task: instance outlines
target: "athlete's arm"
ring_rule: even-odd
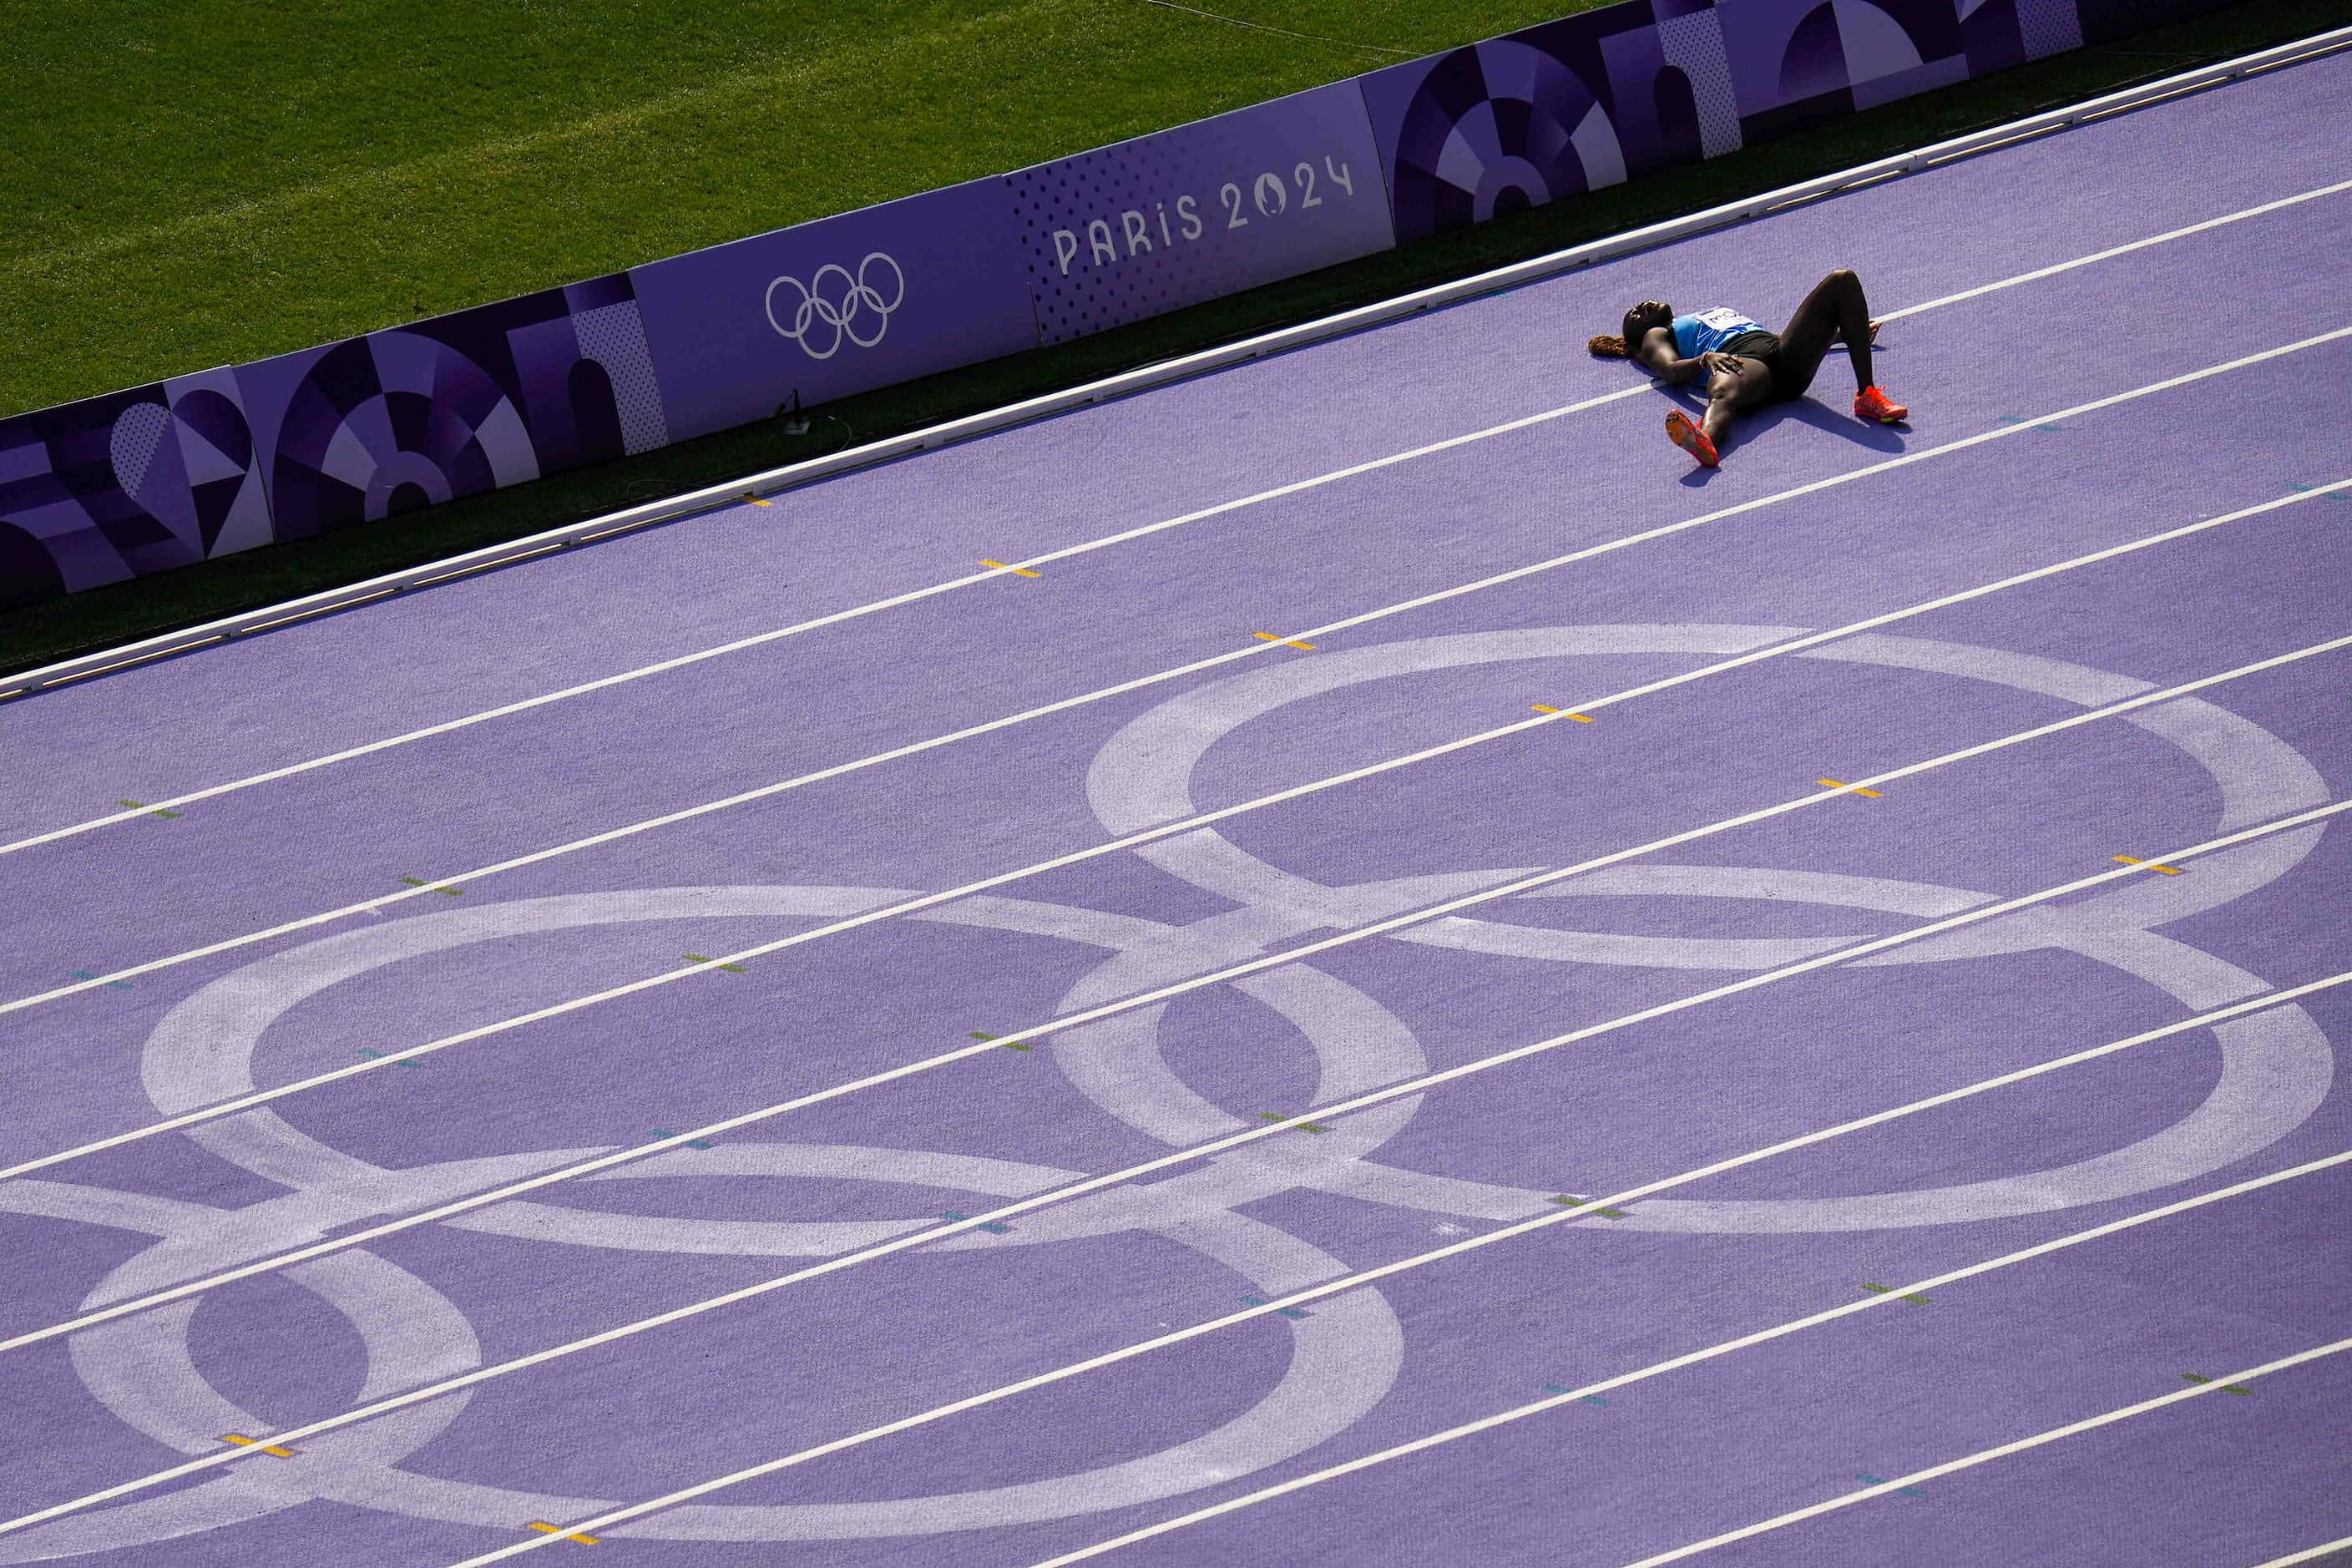
[[[1683,384],[1704,378],[1708,372],[1702,359],[1685,360],[1677,357],[1671,328],[1651,328],[1643,335],[1634,358],[1641,363],[1669,384]]]

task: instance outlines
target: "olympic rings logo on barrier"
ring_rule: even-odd
[[[795,342],[814,360],[830,359],[846,342],[871,349],[882,340],[890,316],[903,301],[907,283],[899,265],[885,252],[869,253],[860,263],[855,277],[843,265],[829,263],[820,268],[807,285],[788,275],[775,277],[765,292],[764,310],[772,327],[782,336]],[[775,293],[787,286],[800,295],[789,325],[779,320],[774,308]],[[892,282],[887,299],[869,278],[877,262],[887,268]],[[838,290],[828,289],[828,279],[838,279]],[[861,322],[871,316],[871,329],[861,329]],[[821,336],[825,346],[815,345]]]

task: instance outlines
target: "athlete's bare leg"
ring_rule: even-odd
[[[1706,387],[1707,407],[1700,426],[1719,450],[1725,447],[1735,414],[1761,406],[1773,399],[1772,377],[1763,361],[1741,356],[1738,374],[1718,373],[1709,377]]]
[[[1782,369],[1795,388],[1808,385],[1832,342],[1843,338],[1851,353],[1858,390],[1874,384],[1871,345],[1874,335],[1867,301],[1857,276],[1843,268],[1827,275],[1799,305],[1782,333]]]

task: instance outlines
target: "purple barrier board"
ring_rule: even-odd
[[[303,538],[667,443],[669,433],[629,278],[616,274],[239,366],[235,373],[267,483],[276,539]]]
[[[809,405],[1035,346],[1036,325],[998,182],[991,177],[636,267],[630,271],[672,441],[767,417],[793,397]]]
[[[196,562],[270,541],[270,517],[238,386],[231,371],[220,368],[0,420],[0,608]]]
[[[2062,0],[1631,0],[1359,78],[1381,158],[1398,244],[1601,187],[1664,167],[1715,155],[1809,124],[2061,51],[2122,28],[2123,1]],[[2171,16],[2208,7],[2208,0],[2158,0]]]
[[[1357,84],[1349,80],[1008,174],[1001,181],[1034,304],[1038,338],[1051,344],[1393,247],[1394,237],[1369,122]]]
[[[1629,0],[1137,140],[511,300],[241,366],[204,372],[0,421],[0,606],[22,604],[264,543],[316,534],[764,418],[794,399],[805,405],[1083,335],[1705,157],[1808,124],[2210,8],[2214,0]]]

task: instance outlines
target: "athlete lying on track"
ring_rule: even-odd
[[[1907,417],[1907,407],[1893,403],[1873,381],[1871,351],[1880,323],[1872,320],[1861,284],[1853,272],[1843,268],[1827,274],[1798,307],[1784,333],[1776,334],[1735,310],[1722,307],[1679,317],[1663,301],[1644,301],[1625,312],[1622,337],[1595,336],[1588,343],[1594,355],[1632,358],[1672,385],[1705,379],[1708,408],[1697,425],[1678,409],[1667,415],[1668,438],[1704,466],[1717,466],[1735,413],[1802,396],[1830,346],[1842,339],[1849,344],[1858,388],[1853,405],[1854,416],[1893,425]]]

